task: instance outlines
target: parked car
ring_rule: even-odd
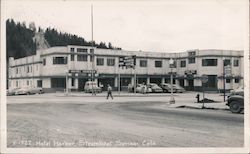
[[[27,94],[25,95],[36,94],[36,93],[40,94],[44,93],[42,88],[38,87],[22,87],[20,88],[15,91],[15,95],[24,95]]]
[[[10,96],[15,95],[16,91],[17,91],[21,88],[15,88],[11,90],[8,89],[6,92],[7,96]]]
[[[241,113],[242,111],[243,109],[244,111],[244,93],[241,93],[237,95],[231,95],[227,100],[227,104],[225,105],[228,105],[231,112],[234,113]]]
[[[134,92],[134,86],[131,84],[129,84],[128,87],[128,92]]]
[[[233,95],[244,95],[244,90],[243,86],[238,87],[237,89],[231,90],[228,96],[228,98]]]
[[[232,94],[236,92],[240,92],[244,91],[244,86],[242,85],[240,86],[236,89],[230,91],[231,94],[232,92]]]
[[[175,84],[174,83],[173,88],[175,91],[175,92],[180,93],[182,93],[186,91],[184,88],[179,85]]]
[[[171,84],[166,83],[162,83],[161,85],[160,83],[160,86],[163,90],[163,92],[169,92],[170,94],[171,90]],[[176,92],[175,88],[173,86],[173,92]]]
[[[151,83],[147,85],[150,89],[151,88],[153,93],[162,93],[163,91],[163,89],[156,84],[155,83]]]
[[[89,93],[93,92],[92,91],[92,89],[93,87],[93,91],[96,93],[101,93],[102,91],[102,90],[99,86],[98,88],[97,82],[89,81],[88,80],[85,84],[84,88],[84,92]]]
[[[139,93],[151,93],[152,92],[151,88],[150,88],[147,86],[142,84],[138,84],[136,87],[136,92]]]

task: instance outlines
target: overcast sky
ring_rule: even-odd
[[[91,41],[91,4],[93,4],[94,10],[94,40],[97,42],[103,41],[110,42],[115,46],[128,50],[157,51],[176,52],[192,49],[228,49],[243,50],[247,14],[246,5],[246,1],[242,0],[187,0],[137,1],[132,2],[120,1],[74,1],[63,0],[59,1],[55,0],[51,1],[45,0],[38,1],[16,0],[4,0],[3,4],[4,14],[5,18],[12,18],[16,21],[25,21],[27,26],[29,22],[34,21],[37,26],[41,26],[42,28],[53,27],[61,31],[78,35],[84,37],[87,41]]]

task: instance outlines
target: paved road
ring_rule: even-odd
[[[200,147],[239,147],[243,146],[243,139],[244,119],[243,114],[233,114],[227,111],[187,109],[177,108],[169,108],[164,101],[149,98],[139,101],[135,98],[128,101],[105,101],[100,101],[103,98],[95,99],[99,101],[92,101],[86,98],[87,102],[81,97],[55,97],[51,96],[46,98],[37,95],[33,96],[8,97],[7,113],[8,141],[8,147],[107,147]]]

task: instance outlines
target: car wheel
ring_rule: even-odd
[[[230,111],[233,113],[240,113],[242,109],[241,108],[238,102],[237,101],[233,101],[231,102],[229,108],[230,106]]]
[[[32,93],[28,92],[27,91],[27,95],[30,95]]]

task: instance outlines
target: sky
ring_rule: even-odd
[[[123,48],[121,49],[136,51],[140,50],[144,51],[175,52],[181,52],[192,49],[219,49],[244,50],[244,39],[246,32],[247,13],[246,0],[172,0],[144,1],[140,0],[134,1],[111,1],[113,0],[105,1],[55,0],[50,1],[46,0],[3,0],[2,5],[4,19],[12,18],[16,21],[25,22],[27,26],[30,22],[34,21],[36,25],[43,28],[52,27],[61,31],[84,37],[86,41],[91,41],[91,5],[93,5],[93,34],[94,40],[99,43],[101,41],[110,42],[115,46]]]

